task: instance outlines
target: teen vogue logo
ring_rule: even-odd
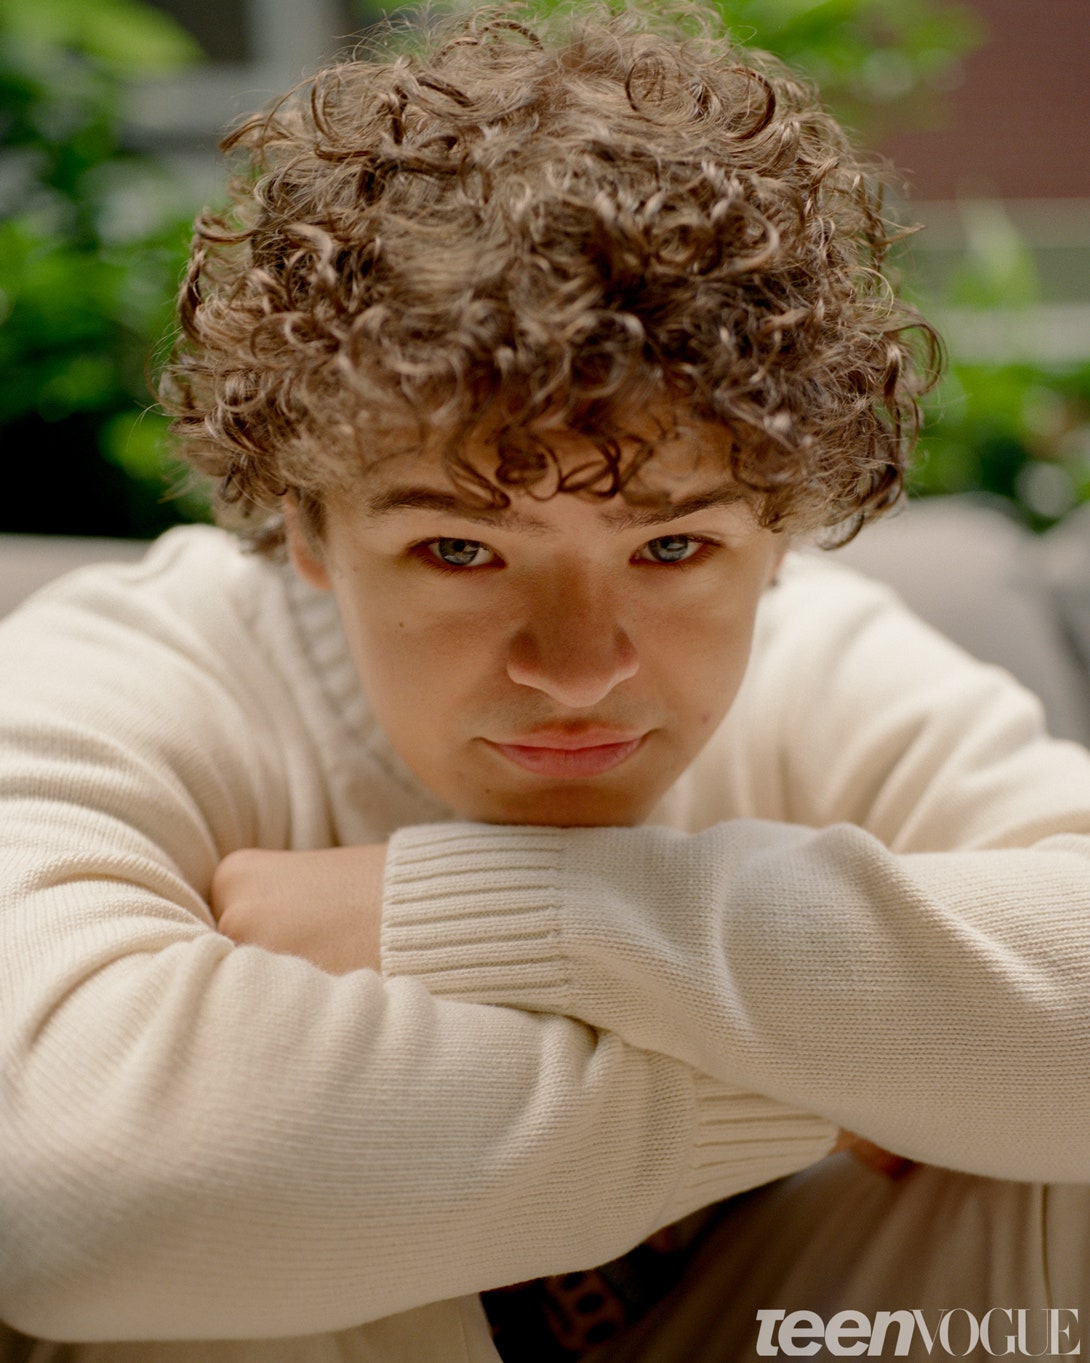
[[[854,1309],[839,1311],[826,1322],[814,1311],[756,1310],[759,1327],[755,1353],[761,1357],[810,1357],[822,1349],[836,1357],[869,1356],[904,1356],[910,1353],[964,1358],[970,1355],[995,1357],[1050,1358],[1079,1355],[1078,1308],[1022,1309],[995,1307],[979,1316],[966,1309],[877,1311],[872,1318]]]

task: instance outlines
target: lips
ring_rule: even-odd
[[[593,777],[612,771],[630,758],[643,744],[647,733],[627,734],[612,730],[598,729],[574,733],[558,731],[528,735],[523,742],[503,743],[486,740],[489,746],[520,769],[539,776],[562,779]]]

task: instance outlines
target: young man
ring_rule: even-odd
[[[869,172],[811,93],[772,62],[739,53],[691,6],[676,21],[588,6],[550,30],[495,9],[434,33],[417,56],[344,63],[229,139],[250,153],[231,218],[201,221],[181,307],[185,333],[164,386],[190,455],[255,542],[292,560],[246,553],[220,529],[174,531],[136,568],[90,571],[52,588],[6,623],[0,677],[3,874],[0,1308],[19,1360],[495,1361],[479,1291],[605,1264],[694,1210],[796,1174],[715,1214],[666,1300],[602,1345],[600,1358],[687,1359],[827,1353],[956,1351],[1071,1353],[1087,1303],[1090,758],[1043,737],[1034,701],[912,620],[886,592],[790,545],[843,538],[896,498],[919,389],[911,313],[893,300],[879,272],[888,239]],[[850,1131],[923,1166],[896,1183],[833,1149]]]

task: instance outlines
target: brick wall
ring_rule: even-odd
[[[883,148],[910,177],[915,200],[953,199],[961,194],[1013,198],[1090,198],[1090,0],[971,0],[991,35],[965,62],[965,81],[948,96],[949,121],[932,130],[913,131],[888,138]]]

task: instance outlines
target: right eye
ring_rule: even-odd
[[[484,566],[494,561],[496,556],[493,551],[480,542],[456,538],[444,538],[428,542],[425,547],[430,554],[444,566],[450,568],[475,568]]]

